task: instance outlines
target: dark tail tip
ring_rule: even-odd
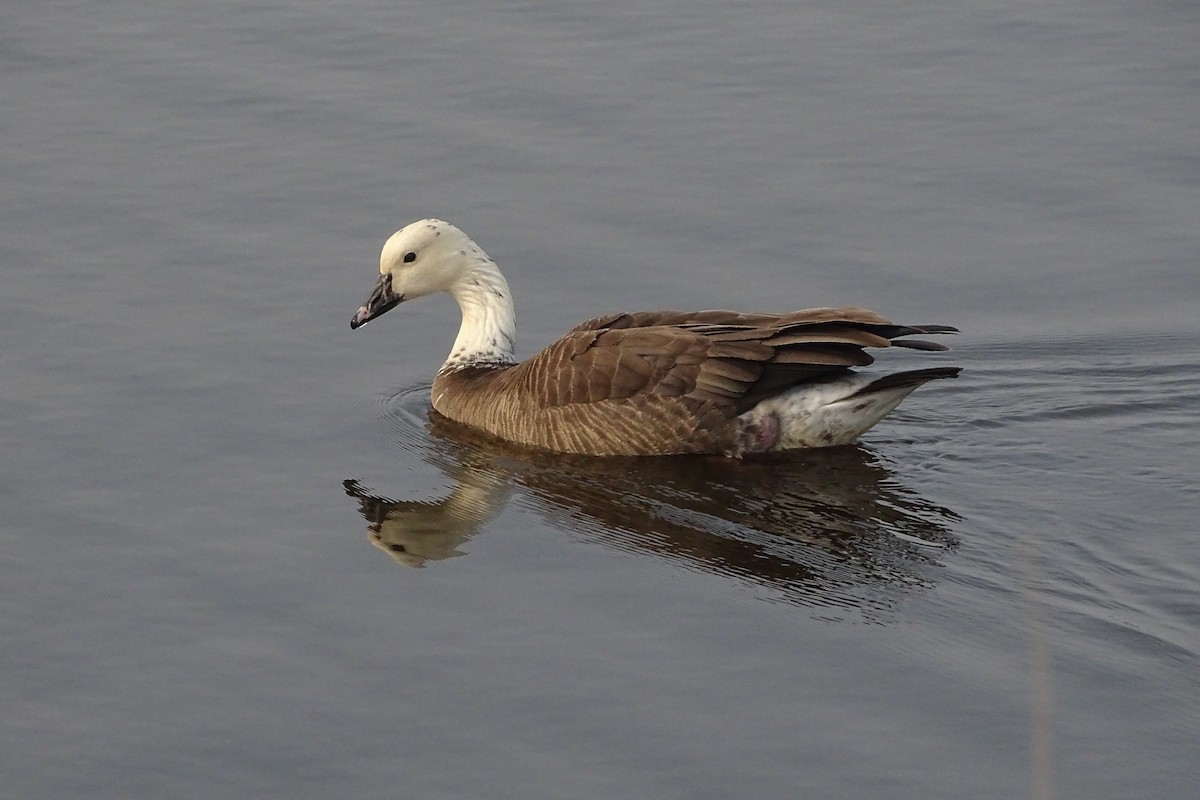
[[[962,370],[962,367],[935,367],[896,373],[884,376],[874,381],[855,393],[856,396],[898,387],[911,386],[918,386],[931,380],[949,378],[956,378]]]

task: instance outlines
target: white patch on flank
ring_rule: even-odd
[[[879,378],[875,375],[853,374],[835,380],[812,385],[805,385],[765,400],[740,416],[745,426],[760,425],[766,416],[775,415],[779,421],[780,435],[772,450],[841,445],[851,443],[891,412],[917,385],[902,386],[862,395],[854,394]]]

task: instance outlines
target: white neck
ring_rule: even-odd
[[[459,305],[462,313],[462,323],[451,353],[442,367],[442,372],[473,366],[494,366],[515,364],[515,313],[508,284],[496,264],[482,255],[476,266],[456,282],[450,290]]]

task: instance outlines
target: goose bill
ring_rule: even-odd
[[[366,303],[357,310],[353,316],[350,325],[352,330],[381,315],[394,307],[404,300],[404,295],[396,295],[391,291],[391,273],[383,273],[378,281]]]

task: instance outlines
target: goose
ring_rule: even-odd
[[[930,380],[957,377],[961,367],[941,366],[875,376],[853,371],[874,361],[865,348],[905,347],[928,352],[949,349],[937,342],[903,337],[958,332],[949,325],[900,326],[869,310],[853,307],[808,309],[779,314],[726,311],[649,311],[608,314],[582,322],[532,358],[519,363],[515,356],[515,314],[509,285],[495,262],[458,227],[436,218],[411,223],[389,237],[381,251],[378,283],[351,320],[352,331],[410,299],[446,291],[458,302],[463,319],[453,348],[432,383],[431,404],[440,415],[508,442],[536,449],[591,456],[718,454],[734,458],[799,448],[850,444],[894,409],[910,392]]]

